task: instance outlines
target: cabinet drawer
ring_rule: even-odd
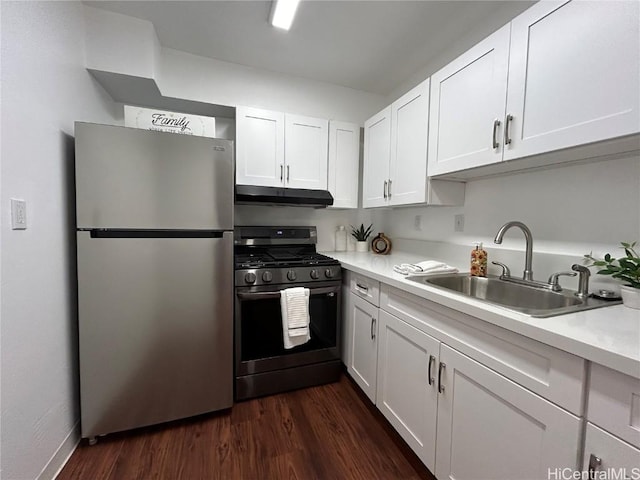
[[[380,282],[351,272],[350,275],[350,290],[356,295],[366,300],[370,303],[376,306],[379,306]]]
[[[582,415],[583,384],[585,368],[585,361],[578,357],[470,316],[461,313],[395,288],[383,284],[380,299],[380,308],[400,318],[415,327],[449,345],[508,378],[577,415]]]
[[[585,446],[583,464],[583,470],[586,471],[604,472],[610,469],[621,469],[626,470],[623,475],[616,477],[612,476],[607,478],[640,478],[640,450],[608,433],[587,421]],[[605,478],[594,475],[594,478]],[[594,462],[597,458],[600,462]]]
[[[597,364],[592,364],[587,416],[588,420],[635,446],[640,448],[640,379],[629,376]]]

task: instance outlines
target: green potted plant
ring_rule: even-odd
[[[623,282],[620,288],[622,298],[625,305],[632,308],[640,309],[640,256],[635,249],[637,242],[629,243],[621,242],[621,247],[626,255],[616,259],[607,253],[603,259],[594,258],[591,253],[584,256],[588,261],[588,266],[593,266],[601,268],[596,274],[609,275]]]
[[[371,235],[372,231],[372,223],[365,230],[364,224],[361,224],[360,227],[356,228],[351,225],[351,235],[357,240],[356,247],[356,251],[361,252],[368,252],[368,245],[367,238]]]

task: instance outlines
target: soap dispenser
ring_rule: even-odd
[[[487,275],[487,253],[483,248],[483,244],[480,242],[474,243],[475,247],[471,252],[470,273],[471,276],[486,277]]]

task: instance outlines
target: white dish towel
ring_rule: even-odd
[[[398,273],[405,275],[426,275],[446,273],[457,273],[458,269],[445,263],[431,260],[427,260],[416,264],[401,263],[403,264],[393,266],[393,270]]]
[[[289,349],[304,344],[310,340],[310,333],[309,324],[310,320],[309,309],[309,300],[310,292],[308,288],[300,287],[295,287],[281,290],[281,314],[282,320],[284,348]]]

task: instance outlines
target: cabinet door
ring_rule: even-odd
[[[345,122],[329,121],[329,152],[328,175],[328,189],[334,198],[333,208],[358,208],[359,167],[360,137],[360,125]]]
[[[364,133],[363,189],[362,206],[365,208],[383,206],[387,205],[387,194],[389,175],[389,167],[391,136],[391,107],[389,106],[365,122]]]
[[[391,424],[428,468],[433,472],[435,467],[437,402],[436,371],[438,364],[440,342],[388,313],[380,311],[379,317],[380,321],[379,336],[377,390],[376,404]]]
[[[583,471],[591,472],[622,471],[623,475],[616,477],[611,476],[608,478],[640,478],[640,450],[601,429],[587,421],[585,445],[583,463]],[[599,477],[596,472],[588,478],[606,478],[605,476]]]
[[[391,104],[391,139],[390,162],[390,176],[388,190],[389,204],[394,205],[402,205],[425,202],[426,198],[427,168],[427,150],[429,103],[429,81],[428,79]]]
[[[562,3],[541,1],[513,20],[507,104],[507,113],[513,116],[509,129],[512,142],[505,147],[504,156],[505,160],[588,143],[639,132],[640,126],[640,5],[637,1],[605,2],[570,1]]]
[[[371,400],[375,403],[376,398],[377,354],[378,308],[353,294],[350,294],[352,306],[349,322],[351,323],[351,357],[348,370],[354,380]]]
[[[282,113],[247,107],[236,107],[236,184],[267,186],[284,186],[284,114]]]
[[[438,400],[436,475],[437,479],[490,479],[494,480],[533,479],[548,479],[548,469],[563,468],[576,469],[580,426],[579,418],[567,412],[499,374],[442,343],[440,351],[441,373],[439,380],[444,388]]]
[[[328,142],[328,120],[285,114],[285,158],[286,162],[285,173],[285,187],[295,188],[327,190]]]
[[[436,73],[431,78],[431,93],[428,175],[432,176],[456,171],[498,162],[502,160],[502,141],[500,137],[504,120],[508,62],[510,26],[506,25]]]

